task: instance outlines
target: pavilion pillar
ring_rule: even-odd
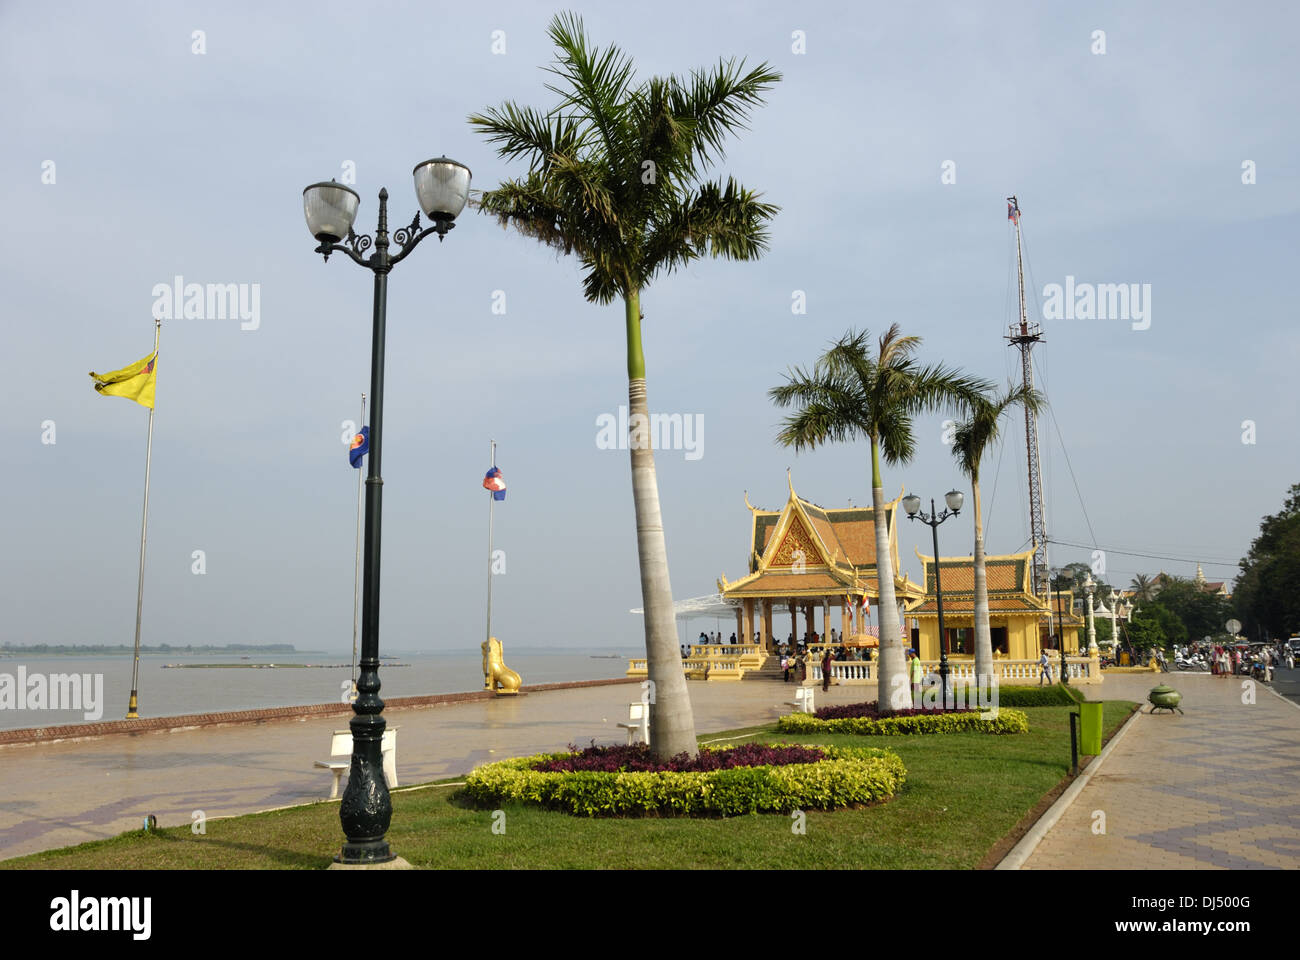
[[[773,630],[773,602],[769,599],[762,600],[763,626],[763,639],[766,649],[772,652],[775,648]]]
[[[831,631],[830,610],[830,597],[823,597],[823,632],[828,639]]]
[[[738,637],[738,642],[742,643],[745,642],[744,622],[743,620],[741,607],[737,607],[735,611],[736,617],[736,625]]]
[[[849,611],[850,597],[846,596],[841,598],[841,638],[842,642],[847,642],[847,638],[849,634]]]
[[[810,638],[815,629],[815,605],[812,601],[808,601],[805,606],[805,615],[806,631]]]
[[[791,643],[792,647],[796,647],[799,639],[796,604],[792,598],[789,602],[789,609],[791,620]]]
[[[752,598],[746,598],[741,609],[741,621],[742,631],[740,635],[741,644],[749,644],[753,642],[752,629],[753,631],[753,603]]]

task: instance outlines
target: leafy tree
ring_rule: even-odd
[[[1134,592],[1134,600],[1138,601],[1147,602],[1151,601],[1155,595],[1155,585],[1152,579],[1144,574],[1137,574],[1132,581],[1129,588]]]
[[[1262,519],[1259,535],[1252,543],[1247,556],[1240,561],[1241,574],[1234,587],[1233,602],[1247,636],[1257,636],[1261,629],[1268,639],[1288,637],[1300,633],[1300,483],[1290,487],[1281,512]]]
[[[1127,624],[1127,631],[1130,642],[1140,650],[1152,646],[1168,650],[1172,645],[1185,643],[1188,638],[1186,627],[1173,612],[1159,603],[1153,602],[1136,609]]]
[[[1154,603],[1172,612],[1184,626],[1187,636],[1194,640],[1199,640],[1208,635],[1213,636],[1223,632],[1226,621],[1232,617],[1232,605],[1226,598],[1203,591],[1197,583],[1185,578],[1167,576]]]
[[[982,503],[979,479],[982,456],[998,441],[1002,417],[1013,406],[1020,405],[1036,414],[1045,409],[1045,400],[1041,393],[1022,384],[1009,383],[1004,392],[981,396],[972,408],[967,419],[958,426],[954,436],[953,453],[962,471],[971,479],[974,529],[973,570],[974,590],[974,647],[975,673],[980,682],[993,675],[993,666],[982,516]]]
[[[907,687],[900,619],[894,587],[895,572],[890,549],[880,462],[893,466],[906,464],[915,456],[913,416],[918,412],[945,409],[969,413],[994,386],[942,365],[920,366],[912,356],[922,341],[918,336],[902,336],[897,323],[881,336],[874,351],[867,331],[849,331],[817,360],[812,372],[796,367],[787,374],[787,383],[769,390],[769,396],[779,407],[794,407],[777,436],[778,443],[800,449],[863,438],[869,442],[880,620],[878,699],[882,709],[890,710],[893,692]]]
[[[529,173],[483,193],[478,202],[483,212],[566,254],[575,254],[584,270],[584,295],[599,304],[623,301],[629,388],[630,453],[649,674],[655,690],[650,719],[652,749],[660,757],[699,752],[679,651],[649,423],[640,295],[655,278],[707,256],[754,261],[767,249],[767,224],[778,210],[729,177],[725,182],[705,179],[706,170],[723,157],[726,136],[744,128],[750,112],[781,75],[764,64],[746,71],[743,62],[721,61],[710,69],[634,82],[633,62],[616,46],[601,51],[590,46],[580,18],[571,13],[556,16],[548,29],[558,55],[549,72],[558,79],[546,88],[561,99],[546,112],[508,102],[468,118],[505,159],[527,159]]]

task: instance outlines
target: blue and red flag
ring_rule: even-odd
[[[494,500],[503,501],[506,495],[506,484],[499,468],[494,466],[486,473],[482,484],[485,489],[492,491]]]
[[[1018,222],[1019,211],[1017,205],[1008,202],[1008,219],[1014,222]]]
[[[368,452],[368,447],[369,437],[368,426],[363,426],[360,432],[355,435],[352,442],[349,454],[350,463],[353,468],[361,468],[362,459]]]

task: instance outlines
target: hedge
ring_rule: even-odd
[[[561,754],[545,754],[496,762],[476,768],[466,780],[465,795],[478,805],[518,802],[590,817],[654,815],[722,816],[801,809],[832,809],[881,801],[892,797],[904,782],[906,771],[900,758],[890,750],[822,746],[827,759],[812,763],[742,767],[699,773],[649,772],[547,772],[531,769],[536,763],[565,756]]]
[[[1029,730],[1027,714],[1013,709],[999,709],[994,717],[975,712],[931,714],[880,718],[876,719],[862,717],[821,720],[809,714],[795,713],[781,717],[778,722],[778,730],[783,733],[802,734],[832,733],[837,734],[868,735],[934,734],[973,731],[995,734],[1023,733]]]
[[[1086,700],[1085,694],[1075,686],[1058,683],[1046,686],[1000,686],[998,690],[998,706],[1023,707],[1064,705],[1071,706]]]

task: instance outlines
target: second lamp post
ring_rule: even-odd
[[[423,238],[435,232],[442,241],[468,200],[470,169],[442,156],[417,165],[413,171],[417,199],[432,224],[421,229],[420,214],[391,235],[399,250],[390,255],[386,188],[379,191],[378,227],[373,238],[352,231],[360,199],[356,191],[333,181],[314,184],[303,190],[304,211],[309,231],[320,244],[315,250],[327,258],[338,250],[374,273],[371,373],[371,415],[365,501],[361,660],[352,720],[353,750],[348,782],[340,807],[340,820],[347,839],[337,860],[345,864],[377,864],[396,859],[385,838],[393,810],[382,768],[382,740],[387,725],[382,715],[384,704],[379,697],[379,613],[382,495],[381,463],[387,275]]]
[[[940,514],[936,512],[933,497],[931,501],[931,511],[928,515],[920,510],[921,499],[913,494],[903,498],[902,505],[910,520],[919,519],[932,528],[934,556],[935,587],[938,627],[940,643],[940,673],[942,693],[942,705],[945,709],[948,702],[949,677],[948,644],[944,624],[942,598],[940,579],[940,562],[937,538],[937,526],[945,520],[958,514],[964,502],[964,495],[959,491],[954,489],[944,496],[948,508]]]

